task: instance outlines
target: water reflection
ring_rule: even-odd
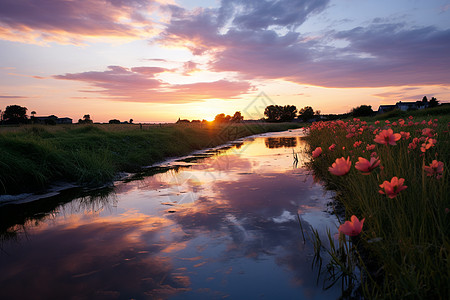
[[[30,212],[15,231],[22,239],[4,241],[0,255],[2,295],[8,298],[29,298],[31,294],[34,299],[66,298],[68,294],[77,298],[140,299],[169,298],[192,299],[210,299],[228,297],[235,299],[266,298],[288,299],[297,298],[313,299],[336,298],[341,294],[338,289],[322,290],[316,283],[317,271],[311,268],[313,252],[311,244],[303,242],[296,217],[299,212],[305,230],[312,224],[318,229],[335,226],[335,220],[323,210],[330,196],[303,168],[292,168],[292,149],[285,146],[267,148],[268,138],[284,138],[279,133],[251,139],[227,150],[212,152],[217,155],[197,161],[174,161],[161,167],[152,175],[137,180],[117,183],[113,191],[100,197],[79,196],[68,202],[54,207],[42,217],[32,217],[40,212]],[[276,144],[304,146],[304,141],[298,138],[299,133],[293,132],[286,136],[290,142],[277,142]],[[10,224],[6,226],[10,231],[15,225]]]
[[[267,148],[282,148],[280,147],[292,148],[297,146],[297,138],[295,137],[269,137],[265,139],[265,144]]]

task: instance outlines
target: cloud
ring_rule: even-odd
[[[138,38],[144,33],[152,30],[152,23],[144,15],[154,9],[154,1],[140,0],[131,0],[127,1],[117,0],[84,0],[70,1],[48,0],[1,0],[0,5],[0,38],[8,40],[36,43],[42,43],[53,41],[63,43],[79,43],[89,38],[96,37],[121,38]]]
[[[109,99],[137,102],[162,103],[187,103],[209,99],[229,99],[236,98],[252,90],[250,83],[246,81],[236,81],[220,80],[212,82],[202,82],[187,84],[181,84],[173,85],[158,79],[155,75],[165,72],[169,72],[172,70],[158,67],[142,67],[126,68],[119,66],[109,66],[106,71],[94,71],[79,73],[70,73],[63,75],[56,75],[52,78],[63,80],[71,80],[85,82],[91,86],[100,89],[90,90],[83,90],[83,92],[97,93],[102,94]]]
[[[314,35],[302,33],[297,29],[311,15],[319,13],[327,7],[329,1],[322,1],[315,3],[308,1],[247,1],[232,0],[221,2],[221,7],[216,9],[211,8],[188,11],[178,7],[171,6],[166,8],[172,12],[172,17],[166,29],[157,41],[161,44],[187,47],[195,55],[209,54],[212,58],[209,64],[210,71],[222,72],[227,71],[236,72],[246,79],[282,79],[296,83],[327,87],[370,87],[420,85],[448,85],[450,81],[450,58],[447,53],[450,46],[450,30],[442,30],[432,26],[410,28],[407,24],[391,23],[387,20],[379,19],[363,27],[357,27],[344,31],[325,31]]]
[[[0,95],[0,99],[23,99],[30,98],[25,96],[10,95]]]

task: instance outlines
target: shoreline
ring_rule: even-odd
[[[0,160],[0,196],[8,195],[12,196],[27,193],[33,194],[48,192],[48,188],[55,183],[62,182],[70,185],[70,187],[97,188],[106,186],[112,182],[126,177],[119,175],[137,173],[172,158],[174,159],[191,155],[195,152],[217,147],[255,134],[301,128],[301,123],[264,123],[242,124],[233,124],[206,126],[185,126],[175,125],[163,127],[150,127],[141,129],[137,126],[84,125],[80,126],[26,126],[13,132],[0,131],[0,150],[3,154]]]

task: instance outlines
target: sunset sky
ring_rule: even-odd
[[[417,101],[424,96],[435,97],[441,102],[450,102],[450,1],[428,0],[227,0],[220,1],[191,0],[0,0],[0,110],[14,103],[25,107],[41,116],[53,114],[77,120],[88,113],[95,122],[105,122],[115,118],[124,121],[132,118],[136,122],[174,122],[179,118],[212,120],[217,113],[231,114],[240,110],[246,119],[262,117],[263,107],[268,104],[310,106],[324,113],[343,113],[360,104],[371,105],[375,111],[380,104],[393,104],[398,101]]]

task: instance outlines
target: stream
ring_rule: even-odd
[[[311,240],[311,228],[316,229],[325,241],[327,227],[334,235],[338,224],[328,205],[334,194],[325,189],[303,165],[310,159],[304,154],[303,130],[298,129],[248,137],[225,146],[197,152],[188,157],[173,159],[117,182],[113,186],[93,191],[71,188],[34,201],[23,199],[0,206],[0,299],[291,299],[338,299],[342,293],[340,284],[324,289],[324,276],[314,264],[314,249]],[[294,152],[299,162],[294,162]]]

